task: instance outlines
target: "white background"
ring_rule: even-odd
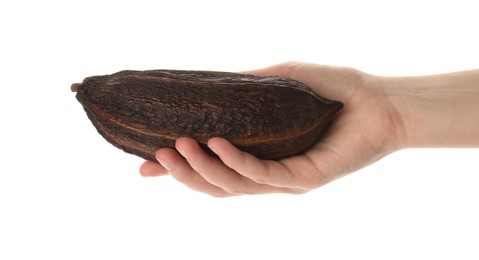
[[[116,149],[101,138],[70,91],[70,84],[92,75],[112,73],[124,69],[199,69],[238,71],[258,68],[289,60],[348,66],[381,75],[420,75],[479,68],[479,17],[475,1],[239,1],[234,3],[229,1],[5,1],[0,4],[0,259],[369,259],[479,259],[479,149],[409,149],[392,154],[375,164],[305,195],[270,195],[220,199],[193,192],[168,177],[144,179],[137,173],[142,160]]]

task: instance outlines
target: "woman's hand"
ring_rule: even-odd
[[[218,155],[220,160],[210,156],[202,150],[195,140],[188,138],[179,138],[176,142],[176,150],[167,148],[159,150],[156,155],[159,163],[147,161],[140,167],[141,176],[159,176],[168,174],[191,189],[219,197],[246,194],[281,193],[302,194],[361,168],[404,146],[405,138],[405,128],[397,110],[384,90],[383,79],[349,68],[326,66],[313,64],[288,62],[263,69],[247,72],[254,75],[277,76],[290,78],[306,84],[321,96],[343,102],[345,106],[323,139],[304,154],[276,161],[260,160],[237,149],[225,139],[213,138],[209,140],[208,147]]]

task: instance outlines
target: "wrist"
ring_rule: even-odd
[[[402,122],[403,132],[401,142],[404,148],[417,147],[479,147],[479,80],[478,71],[455,73],[416,77],[397,77],[385,78],[384,90],[392,106],[397,113],[398,121]]]

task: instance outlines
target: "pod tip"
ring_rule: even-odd
[[[78,88],[81,84],[82,83],[73,83],[71,86],[71,91],[73,92],[77,92]]]

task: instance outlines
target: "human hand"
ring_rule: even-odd
[[[147,161],[140,168],[141,175],[146,177],[166,175],[170,175],[191,189],[219,197],[246,194],[281,193],[302,194],[361,168],[402,147],[404,140],[404,127],[401,119],[385,91],[380,77],[373,76],[351,68],[327,66],[313,64],[289,62],[262,69],[248,72],[250,74],[291,78],[307,85],[318,94],[324,97],[341,101],[345,106],[321,141],[303,154],[277,161],[261,160],[239,150],[226,140],[221,138],[213,138],[208,141],[208,147],[218,155],[219,159],[209,156],[194,139],[183,137],[176,140],[176,149],[164,148],[159,150],[156,155],[159,163]]]

